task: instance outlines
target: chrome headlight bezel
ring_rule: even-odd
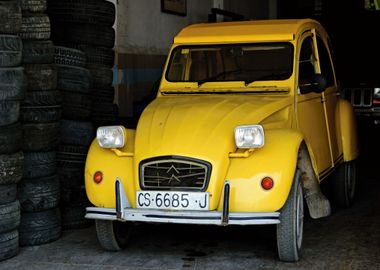
[[[263,147],[265,142],[264,135],[264,130],[262,126],[260,125],[243,125],[241,126],[236,126],[234,134],[236,147],[240,149],[252,149],[259,148]]]
[[[114,148],[120,148],[124,147],[126,140],[126,136],[124,128],[121,126],[100,126],[102,127],[98,127],[96,137],[97,137],[97,141],[100,147],[103,148],[109,149]]]

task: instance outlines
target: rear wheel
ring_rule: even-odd
[[[303,193],[301,181],[301,173],[297,170],[293,181],[293,185],[289,195],[286,203],[281,211],[280,220],[280,224],[277,225],[277,239],[278,253],[280,260],[290,262],[294,262],[300,259],[303,237],[303,220],[304,212],[303,197]]]
[[[354,199],[356,187],[356,165],[355,161],[351,161],[344,163],[338,168],[334,178],[333,181],[334,199],[337,205],[341,207],[347,208],[351,207]]]
[[[130,232],[130,224],[117,221],[99,220],[95,220],[96,227],[97,237],[100,244],[104,249],[111,251],[117,251],[122,249],[127,244]]]

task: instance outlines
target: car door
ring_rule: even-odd
[[[320,65],[320,72],[326,79],[327,85],[326,89],[322,94],[323,99],[325,108],[329,134],[331,151],[332,159],[335,164],[339,163],[343,157],[341,144],[338,143],[338,139],[336,117],[336,113],[337,105],[339,97],[338,93],[338,89],[335,77],[333,64],[331,55],[327,43],[327,39],[325,43],[322,36],[316,35],[318,58]]]
[[[296,111],[298,129],[303,133],[305,140],[309,147],[319,175],[322,175],[328,171],[332,166],[332,162],[329,139],[329,133],[327,125],[324,103],[324,97],[322,93],[311,92],[303,94],[300,91],[299,85],[308,80],[314,75],[319,72],[320,67],[317,61],[315,35],[311,30],[303,34],[300,39],[297,54],[297,65],[296,70],[298,70],[297,86],[298,91],[296,99],[297,100]]]

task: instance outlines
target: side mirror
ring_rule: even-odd
[[[301,82],[299,86],[301,94],[305,94],[310,93],[310,92],[321,93],[325,90],[327,86],[327,82],[326,77],[321,74],[315,74],[310,78]]]

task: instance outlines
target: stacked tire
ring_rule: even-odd
[[[61,134],[61,142],[58,148],[57,156],[58,166],[58,172],[61,188],[61,203],[62,223],[63,229],[77,229],[86,227],[91,225],[91,221],[84,218],[86,206],[89,204],[86,197],[84,185],[84,172],[85,162],[89,146],[94,138],[94,129],[93,125],[90,121],[91,111],[91,100],[90,96],[91,82],[91,75],[86,66],[86,57],[84,53],[79,50],[61,46],[55,46],[55,61],[58,72],[58,85],[63,97],[63,117],[60,134]]]
[[[86,54],[86,66],[89,70],[92,76],[93,81],[91,94],[92,100],[91,120],[95,127],[103,125],[111,125],[116,123],[118,113],[118,109],[117,105],[113,103],[114,99],[114,89],[112,85],[113,75],[112,68],[114,64],[114,53],[113,49],[115,40],[115,32],[112,26],[115,21],[115,7],[113,3],[105,0],[48,0],[48,12],[53,22],[52,36],[55,44],[75,48],[81,50]]]
[[[61,218],[59,209],[60,191],[59,181],[56,169],[56,150],[59,140],[62,96],[57,89],[57,72],[54,63],[54,48],[50,36],[50,21],[48,16],[44,13],[46,9],[46,0],[20,0],[22,11],[22,22],[20,36],[23,41],[23,55],[22,60],[27,82],[27,90],[21,108],[20,118],[23,132],[22,147],[24,154],[24,166],[22,179],[18,184],[18,197],[21,207],[21,221],[19,229],[21,246],[27,246],[44,244],[58,239],[61,234]]]
[[[17,183],[22,179],[23,164],[24,156],[21,150],[22,134],[22,127],[19,122],[20,108],[20,104],[24,96],[25,88],[25,79],[21,65],[22,49],[22,41],[17,35],[21,28],[22,17],[20,4],[17,0],[13,1],[0,1],[0,261],[10,258],[18,254],[19,250],[19,233],[18,229],[20,222],[20,204],[17,198]]]

